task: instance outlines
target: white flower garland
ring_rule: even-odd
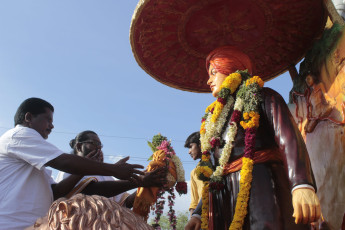
[[[178,156],[174,155],[173,155],[171,159],[173,162],[176,168],[177,178],[177,182],[184,182],[185,180],[185,172],[181,161]]]
[[[224,167],[227,163],[230,157],[233,147],[233,143],[237,134],[237,132],[238,128],[236,123],[231,121],[230,126],[228,132],[227,132],[225,140],[226,140],[226,143],[224,147],[220,156],[219,162],[219,166],[216,167],[216,169],[211,176],[211,181],[221,181],[224,169]],[[236,100],[234,107],[234,111],[237,110],[240,112],[242,112],[244,104],[242,99],[238,97]],[[223,109],[222,113],[223,115],[223,110],[225,114],[225,111]]]
[[[227,116],[234,102],[234,98],[230,95],[227,101],[227,102],[223,108],[221,113],[216,122],[215,123],[211,121],[212,114],[209,111],[205,122],[205,130],[206,130],[204,134],[201,134],[200,138],[202,150],[202,152],[210,150],[212,147],[210,143],[211,138],[215,136],[219,136],[226,121]]]

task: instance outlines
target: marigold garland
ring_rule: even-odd
[[[210,158],[210,156],[204,155],[202,155],[201,160],[204,161],[208,161]]]
[[[202,175],[207,178],[208,178],[212,175],[213,171],[210,167],[206,166],[199,166],[199,168],[198,166],[196,170],[197,176],[198,174],[200,178],[200,175]]]
[[[243,118],[247,121],[242,121],[240,122],[241,126],[245,129],[250,128],[257,128],[259,125],[259,121],[260,117],[259,113],[253,112],[255,111],[250,111],[249,113],[247,112],[243,113]]]
[[[239,86],[240,85],[242,81],[242,77],[240,73],[236,72],[231,74],[223,81],[223,82],[221,86],[223,88],[228,88],[230,89],[230,93],[233,94]]]
[[[210,150],[220,146],[221,141],[220,134],[226,122],[226,118],[234,102],[231,95],[236,91],[241,83],[242,84],[236,95],[236,100],[230,122],[230,128],[225,137],[226,142],[219,160],[219,166],[213,171],[208,154],[203,154],[202,159],[196,170],[198,177],[204,181],[204,189],[202,195],[203,206],[202,209],[202,229],[208,229],[208,214],[209,210],[208,197],[208,193],[210,188],[218,190],[224,188],[222,179],[224,167],[227,163],[230,157],[237,131],[237,124],[240,124],[246,130],[245,135],[245,153],[242,159],[243,163],[241,171],[240,188],[236,204],[235,213],[232,223],[229,229],[242,229],[247,210],[249,196],[250,192],[252,177],[253,162],[252,157],[254,150],[256,129],[259,125],[259,104],[261,101],[260,94],[260,90],[263,86],[264,82],[257,76],[252,77],[247,80],[242,82],[242,78],[248,78],[249,74],[245,71],[239,71],[228,76],[223,82],[217,100],[207,107],[205,116],[203,117],[200,132],[201,150],[205,153],[209,153]],[[245,121],[240,121],[242,115]]]
[[[235,214],[233,218],[233,220],[230,226],[229,230],[241,230],[244,223],[244,220],[247,214],[247,209],[251,186],[253,165],[254,163],[252,159],[243,156],[242,161],[242,166],[243,164],[240,174],[240,190],[237,197],[235,209]]]
[[[264,84],[264,82],[261,78],[257,76],[253,76],[253,77],[247,80],[246,82],[246,86],[248,86],[252,84],[257,83],[259,86],[260,87],[262,88]]]
[[[209,182],[204,182],[204,184],[202,192],[202,203],[203,203],[202,207],[202,211],[201,220],[202,220],[201,229],[208,229],[208,219],[209,201],[209,194],[208,196],[209,190]]]
[[[200,129],[200,133],[204,134],[206,130],[205,129],[205,122],[203,121]]]

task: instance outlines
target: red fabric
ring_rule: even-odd
[[[268,162],[283,162],[282,157],[278,149],[266,149],[268,150],[264,150],[256,151],[253,155],[254,164]],[[242,168],[242,157],[230,163],[226,164],[224,168],[223,175],[228,175],[226,174],[232,173],[238,171]]]

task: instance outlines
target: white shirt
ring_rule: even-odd
[[[97,181],[101,182],[102,181],[116,181],[116,178],[111,176],[107,176],[95,175],[92,176],[88,175],[89,176],[84,176],[75,186],[75,187],[79,185],[82,181],[88,178],[93,177],[97,179]],[[56,182],[60,182],[64,179],[71,175],[72,174],[70,174],[63,172],[60,171],[57,176],[56,178]],[[122,197],[125,193],[122,193],[117,195],[111,198],[115,201],[118,203],[120,202]]]
[[[21,230],[29,226],[33,225],[36,219],[45,215],[53,201],[53,195],[51,187],[52,180],[50,176],[51,172],[45,169],[44,164],[64,153],[53,145],[47,142],[36,130],[18,125],[16,127],[8,131],[0,137],[0,229],[13,230]]]

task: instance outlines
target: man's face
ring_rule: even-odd
[[[102,148],[102,144],[98,136],[98,135],[90,133],[88,135],[88,139],[85,141],[81,142],[81,146],[80,150],[81,151],[76,154],[84,157],[92,151],[95,150],[101,150]]]
[[[194,143],[191,143],[189,147],[189,153],[190,155],[193,159],[194,160],[200,159],[202,154],[201,151],[200,146],[199,148],[198,144]]]
[[[45,108],[45,113],[37,114],[38,115],[33,115],[27,112],[26,121],[28,123],[28,127],[29,127],[36,130],[44,139],[47,139],[53,128],[54,128],[53,123],[53,113],[49,108]]]

